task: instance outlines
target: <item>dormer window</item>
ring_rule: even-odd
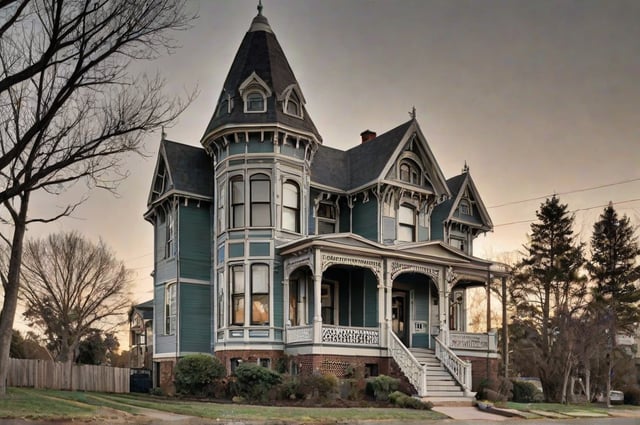
[[[282,102],[282,107],[284,112],[288,115],[294,116],[298,118],[303,118],[303,110],[302,106],[304,103],[304,99],[301,94],[299,88],[296,84],[292,84],[285,89],[282,94],[279,98]]]
[[[466,200],[462,200],[459,205],[459,211],[461,215],[471,215],[471,208],[469,202]]]
[[[257,91],[255,91],[248,94],[245,101],[245,106],[246,112],[266,112],[265,103],[265,99],[262,93]]]
[[[244,103],[244,113],[262,113],[267,111],[267,98],[271,97],[272,92],[268,85],[254,72],[253,72],[238,88]]]

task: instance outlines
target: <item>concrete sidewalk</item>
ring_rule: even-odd
[[[478,420],[501,421],[511,420],[515,419],[495,414],[485,412],[473,406],[434,406],[432,410],[446,415],[452,419],[459,420]]]

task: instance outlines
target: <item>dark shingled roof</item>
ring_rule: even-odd
[[[313,133],[321,141],[320,136],[305,107],[302,119],[285,114],[282,110],[282,104],[276,100],[287,87],[298,83],[281,47],[264,16],[258,15],[254,19],[238,50],[223,87],[224,93],[230,95],[233,99],[233,108],[231,113],[223,113],[216,116],[215,111],[205,132],[205,136],[214,129],[230,124],[239,125],[247,123],[256,124],[280,123],[301,130]],[[267,113],[244,113],[243,101],[239,92],[239,87],[254,71],[273,91],[272,95],[267,100]]]
[[[204,149],[171,141],[165,139],[162,142],[166,155],[169,171],[173,181],[173,189],[177,191],[200,195],[204,197],[212,197],[213,191],[213,184],[212,186],[213,174],[211,160]]]
[[[451,197],[444,202],[436,206],[435,209],[443,213],[444,217],[448,216],[451,210],[467,174],[465,173],[447,179],[446,183],[449,188],[451,193]]]
[[[324,146],[320,146],[313,160],[311,174],[312,182],[345,190],[353,189],[375,180],[378,178],[413,121],[411,120],[369,141],[354,147],[347,151],[342,151]]]

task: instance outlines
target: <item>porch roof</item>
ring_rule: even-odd
[[[383,245],[352,233],[340,233],[336,234],[316,235],[289,242],[279,246],[280,254],[284,257],[307,249],[322,248],[345,252],[351,254],[363,254],[371,257],[401,259],[415,261],[426,262],[443,265],[463,266],[485,270],[494,263],[490,261],[467,255],[450,247],[441,241],[432,241],[394,245]]]

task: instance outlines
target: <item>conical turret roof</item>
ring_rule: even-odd
[[[295,76],[280,45],[260,7],[259,13],[252,21],[251,25],[240,45],[225,81],[218,103],[204,135],[203,140],[212,132],[223,127],[251,124],[280,124],[294,129],[313,134],[320,141],[320,136],[304,105],[304,98]],[[266,99],[266,113],[246,112],[242,95],[242,86],[256,76],[269,88]],[[297,116],[284,112],[284,102],[293,89],[302,112]]]

